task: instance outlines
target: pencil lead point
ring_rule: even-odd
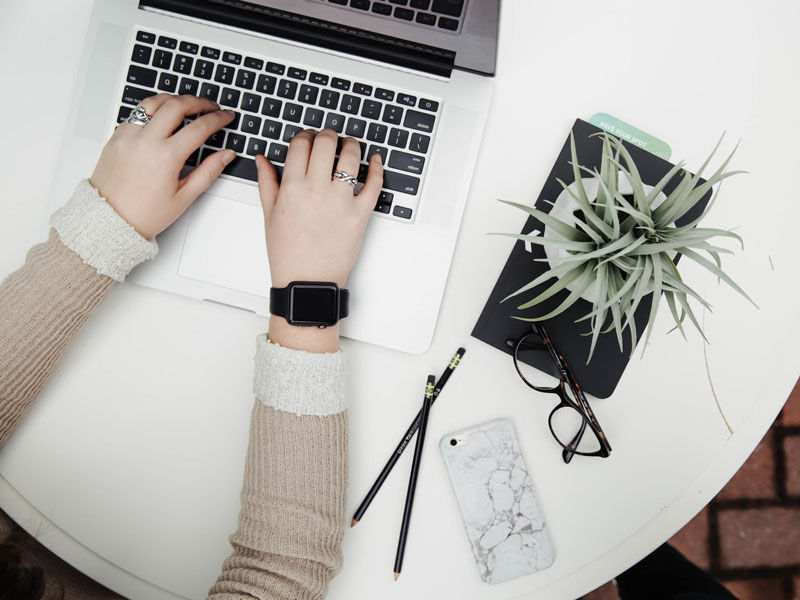
[[[400,575],[401,574],[396,572],[395,571],[394,576],[395,581],[397,581]]]
[[[351,522],[351,528],[355,526],[359,521],[357,519],[353,518]]]

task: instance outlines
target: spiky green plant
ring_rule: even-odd
[[[532,207],[500,200],[533,216],[559,235],[561,240],[546,235],[500,234],[543,246],[564,249],[567,255],[561,262],[505,298],[504,302],[554,278],[550,287],[516,308],[525,310],[537,305],[571,285],[571,291],[555,309],[544,315],[533,317],[513,317],[525,321],[543,321],[558,315],[573,304],[596,282],[596,298],[590,312],[577,321],[589,321],[592,339],[587,362],[591,359],[599,334],[614,330],[621,350],[623,346],[623,333],[628,329],[633,353],[638,337],[633,313],[648,294],[653,294],[646,330],[645,346],[652,332],[657,312],[663,295],[678,329],[685,338],[683,324],[687,316],[705,340],[705,334],[689,302],[690,297],[709,310],[711,305],[685,282],[673,261],[673,256],[678,253],[700,265],[725,282],[755,305],[751,298],[722,269],[721,254],[732,254],[731,250],[708,243],[714,237],[734,238],[744,247],[741,237],[730,231],[696,226],[706,216],[718,197],[719,186],[701,216],[678,227],[675,222],[685,215],[717,184],[742,171],[725,171],[736,148],[714,174],[702,183],[701,177],[719,147],[719,143],[695,176],[685,170],[683,163],[676,165],[651,189],[647,189],[629,152],[619,140],[606,134],[597,134],[604,138],[600,171],[580,167],[574,140],[571,136],[571,162],[575,183],[575,192],[563,181],[557,180],[578,204],[582,215],[571,224]],[[590,200],[584,185],[583,172],[599,181],[597,199]],[[626,178],[632,190],[627,199],[619,190],[620,177]],[[664,197],[662,193],[675,177],[681,179],[673,191]]]

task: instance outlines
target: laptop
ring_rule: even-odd
[[[94,5],[52,194],[53,208],[64,203],[80,178],[90,175],[103,146],[115,128],[143,98],[161,92],[205,96],[238,113],[232,125],[212,136],[187,163],[187,172],[206,155],[224,147],[235,149],[237,157],[224,173],[171,228],[159,235],[160,257],[136,268],[128,280],[149,287],[267,315],[270,284],[262,213],[258,196],[254,155],[265,154],[280,171],[292,136],[306,128],[330,128],[359,140],[363,159],[358,176],[363,181],[369,156],[380,152],[385,164],[384,187],[367,227],[360,256],[346,286],[351,290],[350,316],[341,322],[341,335],[405,352],[422,354],[431,343],[490,103],[497,48],[499,0],[101,0]]]

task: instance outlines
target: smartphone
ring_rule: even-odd
[[[513,426],[508,419],[501,418],[444,436],[440,442],[440,448],[471,548],[482,580],[492,585],[547,568],[554,562],[553,545],[527,469],[521,454]]]

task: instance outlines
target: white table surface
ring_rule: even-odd
[[[591,590],[649,553],[689,521],[735,473],[775,418],[800,373],[797,226],[800,210],[795,182],[800,156],[800,76],[800,5],[792,0],[639,2],[635,0],[552,2],[504,2],[496,92],[433,344],[427,353],[415,357],[344,339],[351,361],[349,517],[418,407],[426,373],[440,373],[455,348],[465,344],[468,353],[433,411],[403,575],[395,584],[391,572],[411,453],[407,453],[360,524],[344,536],[345,569],[331,584],[330,599],[419,597],[572,599]],[[127,285],[119,287],[86,326],[27,418],[0,455],[0,505],[52,550],[105,585],[133,598],[201,598],[218,573],[236,523],[249,420],[254,339],[267,322],[249,313]],[[515,376],[509,357],[468,336],[514,242],[485,233],[519,230],[525,216],[496,202],[497,198],[526,203],[534,201],[573,121],[600,111],[612,113],[672,143],[674,157],[696,168],[726,130],[725,151],[743,141],[732,166],[752,172],[729,181],[706,223],[739,231],[746,241],[745,251],[728,260],[726,268],[757,300],[760,311],[686,261],[681,270],[717,308],[704,316],[711,344],[706,350],[697,334],[686,341],[671,333],[668,312],[663,310],[644,358],[634,358],[613,398],[592,402],[615,450],[609,460],[577,459],[565,466],[545,424],[552,401],[534,396]],[[0,111],[3,135],[0,147],[0,278],[19,267],[28,248],[43,238],[47,200],[92,4],[91,0],[7,0],[0,5]],[[558,554],[549,570],[495,586],[479,580],[435,442],[446,432],[501,416],[514,421]],[[728,434],[709,385],[708,374],[734,434]]]

